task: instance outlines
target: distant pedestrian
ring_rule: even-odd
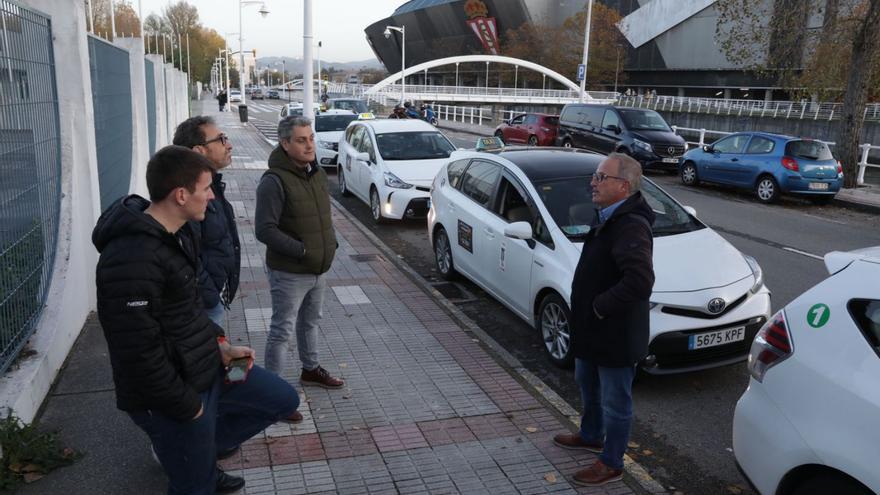
[[[591,181],[593,203],[599,207],[598,222],[587,234],[573,279],[571,294],[571,344],[575,359],[575,376],[580,389],[584,409],[579,434],[559,434],[554,437],[554,443],[563,448],[592,451],[600,455],[593,465],[575,472],[574,483],[589,486],[596,486],[621,479],[624,454],[628,443],[632,417],[632,385],[637,363],[647,355],[649,335],[649,300],[654,282],[652,225],[655,215],[639,190],[642,172],[639,163],[627,155],[612,153],[600,164]]]
[[[222,132],[211,117],[197,116],[186,120],[177,127],[174,135],[173,144],[190,148],[208,158],[213,166],[211,187],[214,197],[208,204],[203,221],[196,223],[196,232],[201,244],[200,258],[202,270],[199,275],[199,283],[204,304],[210,318],[221,327],[225,327],[225,311],[229,309],[238,288],[239,282],[241,251],[233,207],[224,195],[226,186],[220,171],[231,163],[233,147],[226,134]]]
[[[217,97],[219,104],[219,111],[221,112],[225,111],[225,107],[228,101],[228,96],[226,91],[225,90],[221,90]]]
[[[337,243],[332,223],[327,175],[315,160],[315,141],[310,119],[300,116],[289,116],[279,122],[277,130],[279,145],[271,152],[268,162],[269,170],[264,173],[257,188],[255,230],[256,238],[267,246],[266,259],[272,302],[272,313],[270,329],[266,344],[265,364],[268,370],[282,375],[291,336],[295,332],[301,368],[300,383],[334,389],[343,387],[344,381],[332,376],[319,364],[317,350],[318,322],[322,316],[323,300],[327,284],[325,275],[334,260]]]
[[[189,221],[201,221],[212,195],[212,164],[203,156],[184,147],[170,145],[158,151],[148,162],[146,176],[151,202],[135,194],[119,199],[102,213],[92,234],[92,242],[101,254],[96,269],[98,315],[108,346],[117,404],[150,438],[153,449],[169,480],[168,494],[209,494],[239,491],[245,480],[224,473],[215,462],[236,453],[242,443],[275,422],[293,417],[300,403],[296,390],[277,376],[253,365],[254,349],[229,344],[222,328],[212,322],[204,310],[197,285],[198,247]],[[224,370],[237,358],[236,366]],[[146,487],[134,487],[131,491],[138,492]]]

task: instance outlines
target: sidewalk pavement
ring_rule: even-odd
[[[319,342],[321,365],[347,381],[342,391],[299,386],[297,353],[292,348],[284,377],[301,389],[304,422],[299,425],[276,424],[244,444],[239,455],[221,463],[227,471],[246,477],[246,494],[355,493],[573,493],[614,494],[664,492],[630,461],[624,480],[596,488],[575,487],[569,483],[573,472],[595,460],[594,453],[566,451],[551,444],[554,433],[575,431],[573,423],[538,390],[549,389],[499,358],[473,325],[415,275],[394,254],[337,204],[332,213],[340,246],[330,273]],[[164,493],[166,477],[152,458],[146,436],[116,407],[106,345],[95,315],[88,320],[38,419],[44,428],[58,429],[63,443],[86,454],[81,460],[21,489],[21,493]],[[240,292],[228,314],[227,333],[234,343],[253,347],[262,362],[271,312],[269,288],[264,268],[264,248],[253,236],[255,189],[271,149],[252,126],[239,124],[233,114],[217,114],[212,103],[202,110],[215,117],[234,145],[232,166],[224,172],[226,193],[235,208],[243,249]]]
[[[842,189],[835,197],[835,201],[842,206],[848,206],[861,209],[867,209],[874,212],[880,211],[880,184],[866,184],[854,189]],[[440,120],[438,127],[452,131],[470,134],[477,136],[491,136],[494,131],[494,127],[483,125],[457,122],[453,122],[446,120]]]

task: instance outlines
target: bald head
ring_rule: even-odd
[[[600,207],[604,208],[627,198],[640,189],[642,172],[640,164],[628,155],[617,153],[613,153],[600,163],[591,181],[593,203]]]

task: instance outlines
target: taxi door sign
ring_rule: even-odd
[[[469,252],[473,254],[473,243],[472,234],[473,230],[471,226],[465,223],[458,219],[458,244]]]
[[[830,309],[827,305],[820,303],[816,303],[807,311],[807,323],[814,328],[819,328],[825,325],[830,318]]]

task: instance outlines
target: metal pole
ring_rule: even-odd
[[[615,76],[614,88],[614,92],[617,93],[618,89],[618,80],[619,70],[620,50],[618,46],[616,53],[617,55],[616,63]]]
[[[458,87],[459,83],[459,63],[456,63],[456,71],[455,82],[455,86]]]
[[[285,91],[287,95],[287,99],[289,103],[291,98],[290,93],[290,86],[287,84],[288,82],[286,78],[286,63],[285,59],[282,59],[282,82],[285,86]]]
[[[178,43],[178,49],[179,47],[178,54],[178,63],[180,70],[183,70],[183,52],[182,54],[183,45],[181,41],[181,36],[179,32],[177,33]]]
[[[585,35],[583,57],[582,62],[585,68],[584,77],[580,82],[580,90],[579,101],[584,102],[585,97],[586,79],[588,58],[590,30],[591,26],[591,15],[593,0],[588,0],[587,5],[587,14],[585,28]]]
[[[486,82],[485,80],[486,88],[486,93],[488,94],[489,74],[489,62],[486,62]]]
[[[142,5],[142,1],[138,0],[138,14],[140,37],[144,38],[143,24]]]
[[[314,99],[313,32],[313,0],[304,0],[304,32],[303,39],[304,65],[303,88],[303,115],[308,118],[314,119]]]
[[[406,100],[405,99],[405,25],[401,25],[402,41],[402,73],[401,96],[401,104],[404,104]]]
[[[114,41],[116,37],[115,24],[115,23],[114,1],[110,0],[109,4],[110,6],[111,32],[112,38]]]
[[[93,2],[93,0],[88,0],[89,15],[90,25],[90,32],[95,35],[94,26],[94,18],[92,6]]]
[[[230,96],[230,86],[229,61],[228,38],[224,37],[226,46],[225,53],[225,59],[226,83],[226,87],[227,102]],[[226,111],[231,113],[231,104],[228,103],[226,106]]]
[[[240,57],[239,76],[240,80],[239,83],[239,87],[241,95],[241,104],[245,106],[246,102],[244,83],[244,57],[243,53],[242,16],[242,8],[243,10],[242,0],[239,0],[239,53]]]
[[[316,53],[317,59],[317,65],[318,75],[319,87],[322,90],[318,92],[323,93],[323,80],[322,76],[321,63],[320,50],[322,46],[322,42],[318,41],[317,49]]]
[[[163,34],[162,40],[163,52],[163,63],[167,63],[166,50],[166,43],[167,35]]]

